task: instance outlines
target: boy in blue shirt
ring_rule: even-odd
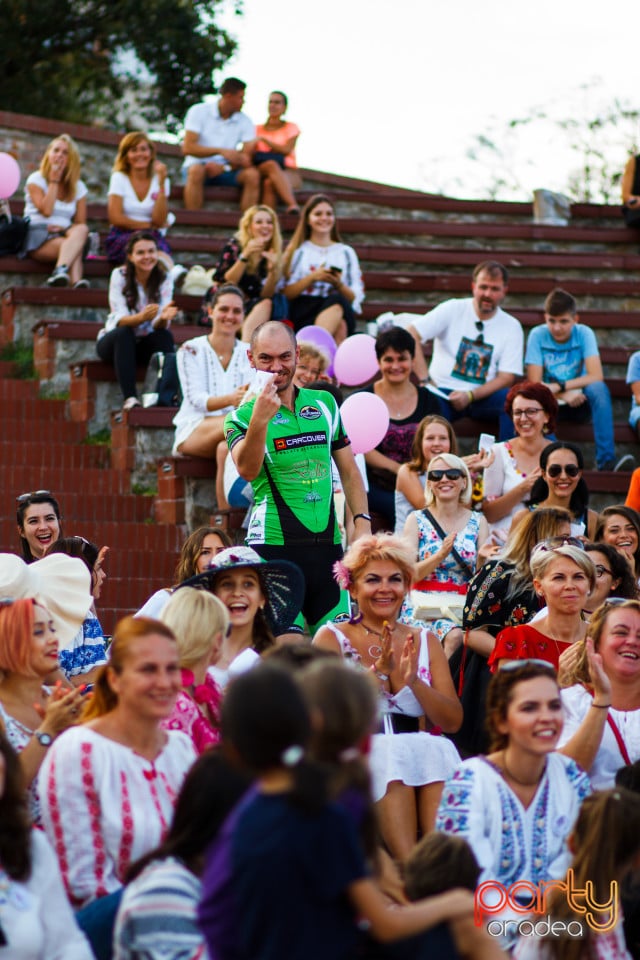
[[[533,329],[529,335],[525,356],[526,374],[529,381],[545,383],[559,402],[559,420],[585,423],[592,417],[598,470],[613,470],[615,466],[614,428],[610,394],[605,382],[596,337],[589,326],[580,324],[575,297],[557,287],[546,298],[544,308],[545,323]]]

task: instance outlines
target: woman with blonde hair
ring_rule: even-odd
[[[281,272],[282,238],[277,215],[272,208],[263,204],[250,206],[242,215],[236,234],[225,244],[213,276],[214,284],[233,284],[241,290],[245,299],[245,318],[242,330],[242,340],[249,341],[256,327],[270,319],[282,319],[286,317],[286,307],[280,294],[274,311],[274,299]]]
[[[151,232],[155,240],[161,261],[168,271],[173,267],[170,248],[165,235],[170,219],[168,204],[170,188],[166,165],[158,160],[155,146],[145,133],[136,130],[125,135],[120,142],[109,184],[107,209],[110,228],[105,243],[108,258],[114,265],[125,262],[128,241],[132,233],[142,230]]]
[[[499,632],[488,664],[494,669],[504,661],[534,659],[545,660],[559,670],[561,656],[574,644],[584,639],[588,626],[583,617],[583,610],[596,581],[595,565],[578,540],[571,543],[571,538],[559,543],[555,538],[538,544],[533,549],[530,564],[534,588],[546,612],[534,622],[508,627]]]
[[[83,277],[83,252],[89,235],[86,220],[86,205],[87,187],[80,178],[80,157],[75,143],[66,133],[50,141],[37,171],[30,174],[26,181],[24,214],[30,221],[23,253],[40,262],[55,262],[55,268],[46,283],[51,286],[67,286],[71,283],[76,289],[90,285]]]
[[[462,459],[450,453],[441,453],[429,462],[425,492],[424,509],[412,511],[406,519],[403,535],[415,550],[414,587],[410,601],[404,606],[402,620],[411,623],[420,593],[439,591],[466,595],[467,587],[484,555],[480,550],[488,536],[488,527],[484,516],[470,510],[472,485],[468,467]],[[463,635],[458,623],[443,614],[429,625],[443,645],[449,658],[462,642]]]
[[[161,619],[175,634],[178,646],[182,688],[177,697],[173,712],[160,723],[163,728],[169,730],[181,730],[190,736],[198,753],[219,742],[219,715],[222,693],[212,676],[208,672],[208,667],[216,660],[229,627],[229,614],[223,603],[211,593],[187,587],[176,591],[162,611]]]
[[[405,859],[414,847],[419,833],[432,829],[443,781],[452,773],[460,759],[450,740],[424,732],[456,731],[462,721],[462,709],[456,696],[447,662],[436,636],[423,625],[407,626],[399,620],[400,611],[414,574],[413,553],[405,541],[391,534],[378,534],[359,538],[335,566],[335,577],[342,589],[348,589],[359,614],[346,623],[327,623],[318,631],[313,641],[318,647],[338,653],[349,666],[364,670],[376,680],[381,718],[379,732],[372,737],[371,755],[372,787],[384,842],[394,859]]]
[[[438,414],[429,414],[420,421],[413,440],[410,459],[399,467],[396,477],[395,498],[396,533],[401,534],[407,517],[411,510],[422,509],[427,468],[430,459],[441,453],[449,453],[459,456],[457,437],[450,422]],[[493,454],[483,450],[462,458],[472,473],[486,468],[493,462]]]
[[[165,731],[161,724],[173,711],[180,688],[179,654],[174,634],[165,624],[146,618],[126,617],[117,624],[110,650],[110,662],[102,668],[79,725],[53,743],[42,766],[38,782],[41,795],[43,826],[57,854],[68,896],[76,908],[120,890],[130,864],[158,845],[170,822],[175,801],[185,775],[196,756],[192,741],[178,730]]]

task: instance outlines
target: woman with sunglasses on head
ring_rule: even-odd
[[[506,628],[498,634],[494,649],[489,659],[489,665],[494,669],[506,661],[536,659],[547,661],[558,670],[561,655],[572,645],[584,639],[588,627],[581,614],[596,583],[595,565],[583,549],[579,540],[554,538],[534,547],[530,563],[534,587],[541,603],[546,606],[546,613],[534,622]]]
[[[452,454],[442,453],[431,460],[428,467],[424,509],[413,511],[407,518],[403,534],[415,551],[417,561],[414,570],[414,591],[449,591],[464,596],[478,565],[490,555],[481,553],[481,547],[488,538],[488,526],[483,516],[470,510],[472,481],[465,462]],[[448,618],[442,616],[429,625],[442,644],[448,658],[461,645],[463,636],[460,626]],[[413,618],[416,592],[403,609],[402,620],[410,624]]]
[[[560,544],[570,535],[571,514],[562,508],[541,508],[527,514],[509,537],[505,546],[498,556],[490,559],[475,575],[469,583],[462,624],[465,635],[465,646],[450,664],[459,689],[464,711],[463,725],[455,738],[456,745],[466,756],[486,752],[487,744],[484,730],[486,690],[491,675],[487,660],[493,651],[498,634],[506,627],[517,626],[530,621],[539,609],[539,599],[533,584],[530,562],[534,546],[543,539],[556,538]]]
[[[579,645],[574,663],[563,679],[562,701],[565,717],[565,727],[562,737],[562,752],[576,760],[589,775],[594,790],[613,787],[617,770],[640,759],[640,603],[637,599],[610,598],[594,612],[589,623],[586,640]]]
[[[43,557],[51,545],[62,535],[60,506],[56,498],[50,491],[43,489],[21,494],[16,498],[17,508],[17,526],[21,544],[23,560],[27,563],[31,563]]]
[[[487,695],[487,723],[490,739],[490,752],[464,761],[445,784],[436,824],[437,830],[464,837],[470,844],[482,871],[480,881],[497,881],[507,887],[520,881],[536,884],[551,880],[564,880],[570,863],[570,853],[567,841],[583,799],[591,792],[588,778],[571,759],[556,752],[563,725],[562,705],[555,671],[550,664],[537,660],[509,661],[492,676]],[[505,919],[505,914],[496,914],[492,919]]]
[[[79,929],[63,889],[59,868],[55,855],[42,831],[33,829],[26,804],[23,773],[18,757],[4,733],[0,730],[0,868],[2,883],[0,902],[0,957],[10,960],[95,960],[89,944]]]
[[[598,523],[594,538],[610,544],[625,558],[636,579],[640,579],[640,515],[633,509],[624,505],[613,505],[603,509],[599,517]]]
[[[573,517],[571,532],[573,536],[594,540],[598,519],[597,513],[588,508],[589,492],[583,477],[584,462],[582,452],[578,446],[568,442],[556,441],[545,446],[540,455],[540,464],[541,474],[533,485],[527,507],[530,511],[542,506],[563,507],[569,509]],[[512,530],[527,512],[522,510],[514,515],[511,526]]]
[[[483,512],[489,523],[492,532],[497,531],[500,540],[506,539],[514,514],[522,507],[536,480],[541,476],[540,453],[551,442],[546,435],[554,432],[558,407],[555,397],[544,384],[524,382],[514,385],[508,392],[505,402],[505,410],[512,417],[516,434],[513,439],[494,444],[495,457],[492,464],[486,467],[484,475],[484,493]]]

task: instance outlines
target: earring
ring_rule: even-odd
[[[349,619],[349,623],[353,625],[359,624],[362,620],[363,616],[359,609],[357,601],[352,597],[350,599],[351,611]]]

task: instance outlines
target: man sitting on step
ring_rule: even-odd
[[[499,438],[504,441],[514,436],[513,422],[504,409],[506,394],[522,371],[524,337],[521,325],[517,319],[501,309],[500,305],[507,294],[508,273],[505,267],[496,261],[483,261],[473,270],[471,298],[446,300],[422,317],[417,317],[407,327],[419,346],[415,358],[415,372],[437,398],[441,413],[449,422],[466,416],[479,420],[494,419],[499,420]],[[433,355],[428,371],[422,347],[429,340],[433,340]]]

